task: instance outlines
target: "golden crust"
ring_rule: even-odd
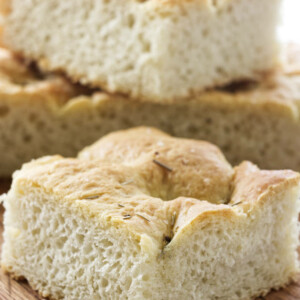
[[[237,203],[242,200],[244,204],[250,205],[255,205],[255,200],[261,197],[265,194],[273,192],[275,188],[280,190],[288,189],[290,185],[292,185],[296,183],[298,179],[297,173],[290,170],[271,171],[267,170],[260,170],[255,166],[248,162],[243,162],[240,166],[236,167],[235,171],[234,184],[234,188],[231,201],[234,203]]]
[[[92,88],[99,90],[99,86],[103,90],[109,95],[112,95],[112,98],[120,98],[131,99],[131,101],[159,103],[162,104],[184,103],[187,101],[195,100],[196,101],[202,100],[203,96],[205,101],[206,96],[215,98],[220,96],[220,93],[214,93],[215,89],[219,88],[222,96],[227,95],[226,88],[224,90],[224,84],[221,82],[216,82],[206,90],[195,90],[191,91],[185,98],[179,97],[167,98],[163,99],[155,97],[150,98],[143,96],[138,97],[133,96],[129,93],[117,93],[110,88],[108,82],[103,79],[101,80],[96,80],[92,83],[88,82],[88,79],[86,79],[85,74],[77,73],[76,75],[75,71],[71,74],[66,75],[75,83],[79,83],[83,85],[89,85],[92,90]],[[256,80],[257,86],[261,92],[265,92],[267,90],[271,90],[269,85],[273,86],[279,83],[281,83],[282,75],[281,76],[282,68],[278,66],[275,72],[269,74],[261,73],[257,73],[255,80]],[[52,72],[54,71],[63,74],[67,74],[63,68],[54,68],[50,63],[47,58],[42,58],[38,59],[34,57],[30,57],[31,61],[35,61],[42,70],[46,72]],[[239,78],[237,81],[243,82],[245,78]],[[18,53],[21,56],[25,56],[20,50]],[[241,96],[249,94],[247,93],[242,93],[245,91],[242,91]],[[286,85],[283,85],[282,88],[286,90]],[[268,85],[266,89],[265,82]],[[277,100],[274,99],[277,105]],[[28,54],[26,56],[27,58],[29,58]],[[230,96],[233,94],[229,92]],[[239,96],[240,92],[236,95]],[[275,92],[277,93],[277,87]],[[281,91],[281,85],[280,88]]]
[[[238,163],[243,159],[248,159],[266,168],[291,168],[299,170],[299,162],[290,159],[290,153],[297,158],[296,151],[298,147],[296,137],[299,130],[300,74],[290,68],[286,75],[278,75],[274,77],[269,77],[259,84],[248,84],[229,88],[225,90],[208,91],[186,101],[173,101],[160,104],[133,100],[119,95],[113,95],[91,90],[72,84],[63,77],[58,75],[42,74],[27,66],[25,62],[3,49],[0,53],[0,112],[5,132],[6,125],[14,122],[21,128],[34,128],[38,126],[36,121],[31,119],[31,114],[38,115],[43,113],[47,122],[51,122],[50,126],[45,128],[53,131],[53,137],[57,136],[61,140],[62,134],[73,135],[74,129],[79,128],[80,139],[72,141],[66,145],[56,146],[56,142],[50,142],[53,146],[49,153],[47,135],[42,134],[40,130],[31,132],[33,148],[27,143],[26,158],[22,159],[22,154],[14,157],[21,157],[14,160],[8,155],[2,157],[7,163],[2,169],[2,176],[8,176],[24,162],[32,158],[54,153],[72,156],[84,146],[93,142],[99,137],[109,131],[145,124],[152,126],[157,126],[178,136],[186,136],[207,139],[219,145],[232,163]],[[269,141],[269,149],[281,146],[283,151],[275,155],[273,150],[266,150],[267,154],[263,158],[259,153],[263,150],[252,151],[257,146],[262,148],[265,143],[264,133]],[[257,119],[261,134],[252,134],[251,124]],[[296,50],[291,51],[288,65],[296,65]],[[2,144],[2,149],[11,149],[11,144],[4,138]],[[279,136],[277,140],[273,125],[278,123]],[[229,135],[221,134],[226,128],[227,123],[230,127]],[[44,146],[36,154],[31,151],[40,145]],[[21,144],[23,135],[20,129],[17,133]],[[85,132],[91,128],[91,133],[85,140]],[[22,110],[26,112],[26,117],[22,118]],[[151,119],[147,116],[159,112]],[[233,147],[233,141],[237,141],[237,148]],[[82,119],[82,127],[77,126]],[[190,118],[183,117],[186,112]],[[2,152],[10,153],[10,151],[4,150]],[[132,110],[133,114],[127,114]],[[175,111],[177,116],[173,118]],[[208,116],[206,120],[206,111]]]
[[[161,104],[167,106],[175,104],[178,105],[192,105],[195,103],[208,103],[212,106],[228,109],[245,109],[249,108],[261,112],[267,111],[279,116],[284,116],[293,120],[299,121],[300,83],[300,55],[299,46],[292,45],[289,48],[284,74],[269,74],[259,83],[238,84],[234,87],[204,92],[184,100],[170,100],[160,101]],[[8,51],[2,48],[0,51],[0,78],[1,94],[4,95],[28,97],[32,97],[33,105],[36,100],[34,96],[41,95],[56,103],[63,114],[71,113],[77,110],[87,109],[91,106],[96,107],[105,103],[121,101],[128,101],[128,98],[121,95],[114,95],[90,89],[85,88],[72,84],[62,76],[56,75],[42,74],[39,72],[34,72],[21,60]],[[143,99],[137,100],[129,99],[133,102],[144,102]],[[84,96],[87,98],[77,97],[80,95]]]
[[[11,11],[11,0],[1,0],[0,3],[0,14],[3,15],[8,15]],[[0,29],[1,31],[1,27]]]
[[[31,98],[34,106],[36,101],[43,101],[47,105],[52,104],[58,107],[62,106],[75,97],[84,93],[89,95],[89,91],[85,88],[72,84],[64,77],[57,75],[42,73],[34,66],[29,64],[18,56],[3,48],[0,48],[0,95],[3,97],[8,96],[18,98],[22,100],[22,98]]]
[[[227,202],[230,196],[230,189],[229,184],[233,175],[233,171],[218,148],[206,142],[173,138],[162,132],[156,129],[144,127],[134,129],[116,132],[108,135],[90,147],[88,147],[79,154],[79,157],[89,160],[100,159],[106,162],[128,166],[140,171],[140,176],[144,178],[149,190],[151,190],[151,194],[168,200],[174,199],[180,196],[190,197],[207,200],[211,202],[220,203]],[[194,176],[198,178],[197,185],[192,185]]]
[[[213,222],[219,217],[233,222],[245,217],[245,214],[251,213],[251,208],[260,206],[275,193],[279,193],[288,188],[299,185],[300,175],[292,171],[262,171],[247,161],[234,169],[227,163],[222,154],[215,146],[205,142],[173,138],[155,129],[142,127],[110,134],[91,147],[86,149],[79,155],[79,159],[64,159],[60,156],[46,157],[24,165],[21,171],[15,172],[13,186],[14,191],[21,194],[32,187],[39,188],[50,195],[61,205],[67,205],[87,217],[95,219],[105,228],[113,226],[123,230],[141,243],[144,252],[156,254],[166,246],[164,236],[172,240],[167,249],[175,247],[185,232],[197,228],[206,222]]]

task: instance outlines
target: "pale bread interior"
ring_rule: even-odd
[[[258,79],[263,74],[277,69],[281,58],[277,30],[282,0],[230,0],[208,1],[204,0],[184,1],[123,1],[87,0],[83,6],[81,0],[66,1],[54,0],[41,1],[7,0],[3,4],[9,3],[9,10],[5,4],[4,31],[4,43],[12,49],[38,62],[44,69],[64,71],[73,79],[82,83],[100,87],[109,92],[117,92],[129,95],[134,98],[158,101],[188,98],[205,89],[223,85],[242,79]]]

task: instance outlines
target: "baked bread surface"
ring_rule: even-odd
[[[22,169],[14,174],[13,184],[5,200],[5,228],[2,267],[16,277],[24,277],[44,296],[56,299],[247,299],[266,294],[272,288],[279,288],[289,283],[299,271],[297,248],[298,244],[299,174],[292,171],[262,171],[248,161],[234,168],[229,165],[220,151],[214,146],[205,142],[173,138],[155,129],[149,128],[137,128],[127,131],[112,133],[81,152],[77,159],[66,159],[59,156],[45,157],[24,165]]]
[[[299,46],[289,47],[284,73],[279,73],[273,76],[267,76],[259,83],[245,83],[228,87],[226,89],[212,90],[191,98],[187,101],[176,101],[156,103],[152,101],[134,101],[123,96],[110,94],[73,85],[65,78],[59,75],[42,73],[5,49],[1,49],[0,68],[0,151],[1,157],[0,176],[9,176],[25,162],[45,155],[58,154],[65,156],[73,156],[84,147],[91,144],[109,132],[141,125],[154,126],[176,136],[210,141],[220,147],[231,164],[237,164],[246,159],[251,161],[263,168],[281,169],[286,168],[300,170],[300,158],[299,154],[300,142],[298,138],[300,130],[299,115],[300,85],[300,55]]]
[[[246,159],[258,164],[262,168],[281,169],[288,168],[300,171],[299,138],[300,127],[299,118],[300,83],[300,56],[299,45],[288,46],[284,73],[266,77],[259,83],[247,83],[231,86],[226,89],[208,91],[186,101],[172,101],[158,104],[150,101],[132,101],[123,96],[113,95],[72,84],[65,78],[59,75],[43,73],[2,47],[0,54],[0,150],[1,157],[0,177],[8,177],[25,162],[45,155],[58,154],[65,156],[73,156],[84,147],[94,142],[102,136],[112,131],[143,125],[154,126],[176,136],[210,141],[220,147],[231,164],[237,164]]]
[[[55,0],[39,1],[8,0],[2,1],[4,6],[3,41],[8,47],[30,59],[37,61],[44,70],[58,70],[64,72],[75,81],[101,88],[107,92],[122,93],[136,99],[144,99],[157,102],[176,99],[189,99],[205,89],[225,85],[234,81],[245,79],[258,79],[268,72],[272,72],[279,67],[281,59],[279,43],[277,39],[277,27],[279,23],[279,14],[282,0],[278,0],[184,1],[127,1],[81,0],[63,1]]]
[[[1,155],[0,176],[9,176],[25,162],[44,155],[59,154],[66,156],[75,156],[78,151],[111,131],[142,125],[155,126],[176,136],[207,140],[216,144],[221,148],[231,163],[236,164],[245,159],[251,160],[263,168],[288,168],[300,170],[300,156],[298,155],[300,144],[298,137],[300,129],[299,118],[300,80],[299,46],[289,47],[287,60],[284,74],[267,77],[259,84],[247,83],[220,90],[215,90],[203,93],[186,101],[172,101],[158,104],[150,101],[133,101],[121,96],[112,95],[71,84],[66,78],[55,74],[42,73],[5,49],[0,50],[0,151]]]

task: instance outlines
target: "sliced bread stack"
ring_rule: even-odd
[[[111,131],[141,125],[155,126],[177,136],[209,140],[220,146],[235,168],[230,165],[218,148],[206,142],[173,138],[156,129],[145,127],[110,134],[84,150],[74,160],[57,156],[48,156],[26,164],[14,174],[12,188],[4,199],[5,210],[2,267],[16,278],[25,278],[43,296],[52,299],[84,300],[97,299],[147,299],[244,300],[266,295],[271,289],[283,287],[296,278],[299,268],[297,249],[299,232],[298,226],[300,175],[293,171],[264,171],[249,162],[239,163],[245,159],[253,160],[259,167],[300,169],[299,141],[300,123],[299,109],[300,83],[297,48],[290,48],[288,61],[283,62],[283,53],[277,37],[281,0],[149,0],[145,1],[91,0],[2,0],[0,4],[3,19],[2,44],[9,49],[0,51],[0,147],[1,157],[0,176],[7,176],[24,162],[46,154],[61,154],[74,157],[77,151]]]
[[[277,38],[281,1],[267,0],[242,0],[220,1],[204,0],[180,2],[172,1],[135,1],[119,2],[98,0],[80,1],[35,1],[5,0],[0,5],[3,16],[3,44],[22,57],[23,61],[5,50],[1,51],[0,70],[1,93],[0,98],[0,151],[1,155],[0,176],[5,177],[31,159],[50,154],[73,156],[81,149],[111,131],[142,125],[154,126],[176,136],[209,140],[218,145],[232,164],[237,164],[246,158],[264,168],[290,168],[300,170],[299,140],[298,101],[300,97],[299,65],[295,62],[300,56],[294,49],[288,49],[289,62],[283,62],[284,52]],[[85,85],[84,89],[69,81],[57,72],[67,75],[74,81]],[[33,60],[42,70],[32,70],[32,65],[25,67]]]

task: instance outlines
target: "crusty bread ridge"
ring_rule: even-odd
[[[300,141],[298,137],[300,132],[299,102],[300,98],[300,54],[299,47],[295,46],[289,49],[289,55],[286,64],[286,72],[270,78],[266,77],[260,84],[246,84],[223,90],[213,90],[199,95],[186,101],[177,101],[162,103],[157,103],[146,101],[133,101],[124,97],[85,89],[71,84],[62,76],[37,73],[32,70],[16,57],[3,48],[0,53],[0,177],[9,176],[25,162],[38,157],[51,154],[60,154],[64,156],[75,156],[78,151],[109,132],[141,125],[154,126],[176,136],[207,140],[219,146],[232,164],[237,164],[246,159],[252,161],[263,168],[280,169],[288,168],[300,171]]]
[[[293,279],[299,270],[297,251],[298,242],[299,174],[291,171],[262,171],[247,161],[233,169],[226,161],[219,150],[206,142],[175,139],[152,128],[138,128],[127,131],[110,134],[95,145],[82,151],[77,159],[65,159],[59,156],[45,157],[24,165],[14,176],[12,187],[5,200],[5,226],[2,267],[16,277],[25,276],[34,289],[53,299],[147,299],[166,300],[170,299],[225,300],[246,299],[265,294],[272,288],[279,288]]]
[[[46,70],[59,70],[67,73],[69,77],[84,84],[100,87],[109,92],[118,92],[134,98],[152,101],[161,101],[177,99],[189,99],[205,89],[224,85],[240,79],[258,79],[263,74],[278,68],[280,60],[280,47],[277,38],[277,29],[281,0],[218,0],[166,1],[154,0],[144,1],[92,0],[84,1],[80,0],[64,1],[55,0],[39,1],[7,0],[2,2],[4,17],[4,43],[10,48],[39,63]]]

